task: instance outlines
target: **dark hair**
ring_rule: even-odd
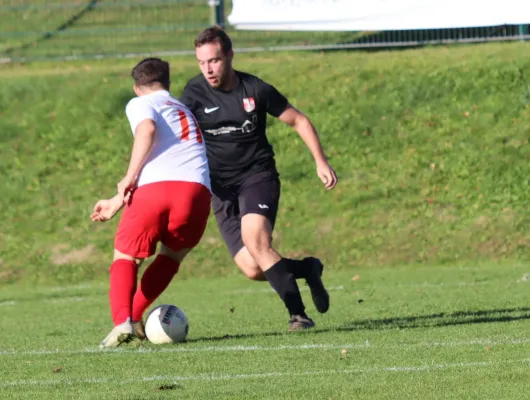
[[[196,48],[200,47],[205,44],[214,43],[218,43],[221,45],[221,49],[224,54],[227,54],[232,48],[232,42],[230,38],[222,28],[218,26],[212,26],[202,31],[196,36],[195,41],[195,46]]]
[[[167,90],[169,90],[170,82],[170,70],[169,63],[158,58],[146,58],[137,64],[132,70],[131,75],[134,80],[136,85],[141,86],[149,86],[157,83],[162,85]]]

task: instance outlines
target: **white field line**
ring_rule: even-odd
[[[37,299],[30,301],[18,301],[12,300],[8,301],[0,302],[0,307],[4,307],[15,306],[21,303],[29,304],[30,303],[49,304],[66,303],[87,301],[88,298],[77,296],[73,296],[69,297],[49,299],[45,299],[37,300]],[[101,300],[96,298],[92,298],[95,300]]]
[[[496,340],[485,338],[475,338],[475,339],[456,341],[434,342],[402,343],[394,345],[385,345],[375,344],[367,340],[363,343],[349,344],[312,344],[269,346],[249,345],[227,346],[187,347],[179,347],[149,348],[143,347],[136,349],[119,348],[115,349],[99,350],[99,348],[89,348],[73,350],[63,350],[59,349],[51,350],[26,350],[22,351],[14,350],[0,350],[0,357],[5,356],[25,356],[58,355],[90,354],[94,353],[101,354],[129,354],[176,353],[221,352],[250,352],[265,351],[312,350],[363,349],[394,349],[407,350],[412,348],[425,347],[429,348],[442,347],[490,346],[515,345],[522,345],[530,343],[530,338],[507,338],[503,340]]]
[[[78,290],[104,289],[108,288],[108,284],[96,283],[86,283],[82,284],[67,286],[58,286],[47,288],[43,288],[42,293],[49,292],[60,292]],[[419,283],[411,284],[412,286],[423,285],[433,285],[435,286],[444,285],[444,283],[433,283],[421,282]],[[445,285],[467,285],[474,284],[474,282],[459,282],[455,283],[445,283]],[[245,292],[253,293],[251,289],[243,289],[237,290],[238,289],[231,291],[235,293],[240,291]],[[402,285],[383,285],[386,287],[390,286],[394,287],[396,286],[400,287]],[[258,290],[264,292],[269,290]],[[410,286],[409,284],[404,286]]]
[[[373,284],[364,282],[365,284],[356,287],[357,284],[354,284],[348,288],[354,290],[367,290],[389,288],[437,288],[460,287],[469,287],[494,284],[521,283],[525,282],[518,282],[504,281],[500,282],[496,281],[481,281],[477,282],[472,281],[468,282],[463,281],[461,282],[444,282],[436,283],[422,282],[407,284],[402,284],[390,285],[373,283]],[[268,288],[254,289],[251,288],[247,289],[241,289],[226,291],[221,294],[249,294],[270,293],[274,293],[273,288]],[[328,291],[334,291],[345,290],[344,284],[339,286],[326,287]],[[300,291],[307,291],[310,289],[304,286],[300,288]]]
[[[267,288],[253,289],[252,288],[246,289],[238,289],[227,291],[222,292],[221,294],[247,294],[270,293],[275,293],[273,289],[269,287],[265,287]],[[337,291],[344,290],[344,286],[340,285],[342,286],[332,286],[325,288],[329,291]],[[304,287],[300,287],[300,291],[309,291],[308,287],[302,286]]]
[[[430,371],[435,372],[440,370],[456,368],[478,368],[497,367],[501,365],[530,363],[530,359],[520,359],[518,360],[507,360],[495,362],[465,362],[446,364],[427,364],[412,366],[398,366],[340,369],[322,370],[298,372],[272,372],[241,374],[207,374],[172,376],[162,376],[158,375],[128,379],[93,378],[76,380],[76,379],[19,380],[0,382],[0,387],[4,388],[13,387],[69,385],[88,384],[105,384],[122,385],[138,383],[163,381],[170,382],[195,381],[225,381],[268,378],[316,376],[323,375],[366,374],[389,373],[395,373],[423,372]]]
[[[94,285],[92,284],[78,284],[80,285],[64,286],[58,286],[50,288],[49,291],[54,292],[59,292],[73,290],[77,290],[90,289],[108,287],[101,284]]]
[[[495,340],[484,338],[475,338],[475,339],[455,341],[437,342],[422,342],[418,343],[404,344],[389,346],[393,348],[412,347],[460,347],[480,345],[481,346],[488,346],[511,345],[522,345],[530,343],[530,338],[508,338],[504,340]]]
[[[374,283],[356,287],[355,283],[348,289],[357,290],[369,290],[394,288],[439,289],[454,287],[469,287],[496,284],[507,284],[511,283],[524,284],[528,281],[518,280],[516,281],[494,281],[464,282],[445,282],[435,283],[423,282],[407,284],[385,285]],[[20,302],[29,303],[33,302],[44,303],[59,303],[73,301],[77,302],[86,301],[89,299],[79,296],[61,298],[36,300],[29,301],[25,300],[20,301],[12,300],[0,301],[0,307],[14,306]],[[251,288],[247,289],[237,289],[221,292],[220,295],[259,294],[271,294],[275,293],[271,287],[256,289]],[[56,292],[72,290],[89,290],[99,288],[103,288],[104,286],[79,285],[70,287],[56,287],[50,290]],[[341,291],[346,289],[344,285],[326,287],[328,291]],[[304,286],[299,289],[303,292],[310,290]]]
[[[78,302],[85,301],[88,299],[87,298],[76,296],[72,297],[70,297],[51,299],[47,299],[40,302],[51,303],[55,303],[74,302]]]
[[[361,348],[370,347],[370,344],[367,340],[366,343],[337,345],[335,344],[314,344],[292,345],[270,346],[249,345],[229,346],[212,346],[192,348],[181,347],[153,348],[126,349],[122,348],[101,350],[98,348],[88,348],[77,350],[34,350],[18,351],[14,350],[0,351],[0,356],[19,355],[47,355],[56,354],[60,355],[65,354],[88,354],[93,353],[128,354],[175,353],[217,352],[242,352],[265,351],[307,350],[317,349],[324,350]]]
[[[387,285],[383,287],[410,288],[433,288],[456,287],[467,287],[485,285],[492,284],[496,284],[501,283],[494,281],[480,281],[478,282],[474,281],[469,282],[449,282],[431,283],[427,282],[410,284]],[[384,285],[374,285],[374,288],[382,287]],[[509,282],[501,282],[503,283],[511,283]]]
[[[364,280],[358,283],[363,289],[374,288],[393,288],[408,287],[413,288],[430,287],[434,288],[443,287],[451,287],[483,285],[505,283],[528,283],[526,281],[519,279],[517,280],[504,280],[500,282],[498,280],[480,281],[435,282],[437,283],[426,282],[418,282],[401,284],[397,283],[393,285],[384,283],[373,282]],[[50,288],[44,288],[38,293],[61,292],[79,290],[109,289],[107,284],[79,284],[81,285],[65,286],[58,286]],[[258,293],[268,293],[273,291],[270,287],[255,289],[235,289],[221,292],[225,294],[242,294],[247,293],[251,294]],[[345,289],[344,285],[330,286],[327,290],[343,290]],[[308,290],[304,285],[300,290]],[[350,288],[354,288],[358,284],[353,284]]]

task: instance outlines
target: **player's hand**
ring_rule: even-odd
[[[327,162],[317,163],[317,174],[327,189],[329,190],[333,189],[336,185],[338,181],[337,175],[331,166]]]
[[[94,222],[105,222],[111,219],[117,212],[121,207],[118,196],[113,197],[115,198],[103,200],[99,200],[94,207],[93,211],[91,215],[91,220]]]
[[[123,202],[125,198],[130,191],[135,188],[136,184],[136,177],[125,176],[117,185],[117,190],[121,200]]]

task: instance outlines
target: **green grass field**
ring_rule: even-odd
[[[485,398],[520,399],[526,397],[529,354],[528,262],[530,241],[528,208],[530,84],[530,54],[527,43],[510,43],[387,52],[284,53],[236,56],[236,67],[257,74],[274,84],[313,119],[341,181],[334,192],[326,192],[320,185],[309,154],[296,133],[271,118],[268,135],[276,151],[284,189],[274,242],[286,256],[316,255],[326,262],[326,281],[332,293],[332,310],[320,317],[308,302],[308,311],[318,324],[315,332],[287,335],[287,317],[277,297],[265,285],[248,281],[236,270],[211,219],[203,241],[184,263],[177,279],[159,301],[180,305],[190,317],[191,329],[188,344],[137,349],[130,346],[116,352],[99,352],[96,347],[111,328],[107,296],[107,278],[116,221],[97,225],[89,221],[90,208],[99,197],[112,195],[127,165],[132,139],[123,110],[132,93],[129,72],[136,60],[111,60],[1,65],[0,103],[0,221],[0,334],[0,398],[312,398],[316,399],[385,398]],[[174,95],[179,94],[187,79],[199,72],[192,57],[171,59]]]
[[[225,399],[397,399],[521,399],[527,396],[530,353],[528,292],[530,283],[525,280],[526,265],[520,264],[500,268],[495,264],[476,266],[471,263],[468,267],[392,268],[357,268],[328,275],[332,306],[328,314],[318,316],[312,305],[307,309],[318,325],[314,332],[286,334],[287,317],[278,298],[262,283],[250,283],[241,278],[176,280],[158,302],[176,303],[185,310],[190,320],[189,343],[174,345],[124,345],[116,351],[99,352],[97,346],[110,328],[105,284],[31,288],[11,287],[3,290],[0,299],[1,362],[0,399],[50,399],[65,398],[88,399],[158,399],[167,398],[200,399],[214,398]],[[303,291],[304,298],[310,303],[308,292]]]

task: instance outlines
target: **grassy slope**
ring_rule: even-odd
[[[280,249],[291,256],[313,253],[324,258],[332,270],[363,266],[473,262],[529,259],[528,205],[530,84],[530,53],[526,44],[515,43],[374,53],[286,53],[236,57],[236,66],[269,80],[310,116],[320,130],[326,149],[342,181],[336,191],[329,193],[319,186],[308,151],[293,131],[271,119],[269,136],[276,149],[284,186],[276,240]],[[67,282],[106,276],[116,220],[107,225],[93,225],[88,221],[89,209],[98,197],[110,195],[126,166],[132,139],[122,110],[131,95],[129,73],[133,60],[2,66],[0,74],[4,86],[0,94],[1,183],[0,214],[0,279],[5,282],[16,280]],[[210,224],[204,239],[183,270],[184,276],[209,276],[236,273],[214,225]],[[172,60],[174,92],[177,96],[187,79],[198,72],[192,58],[176,58]]]

